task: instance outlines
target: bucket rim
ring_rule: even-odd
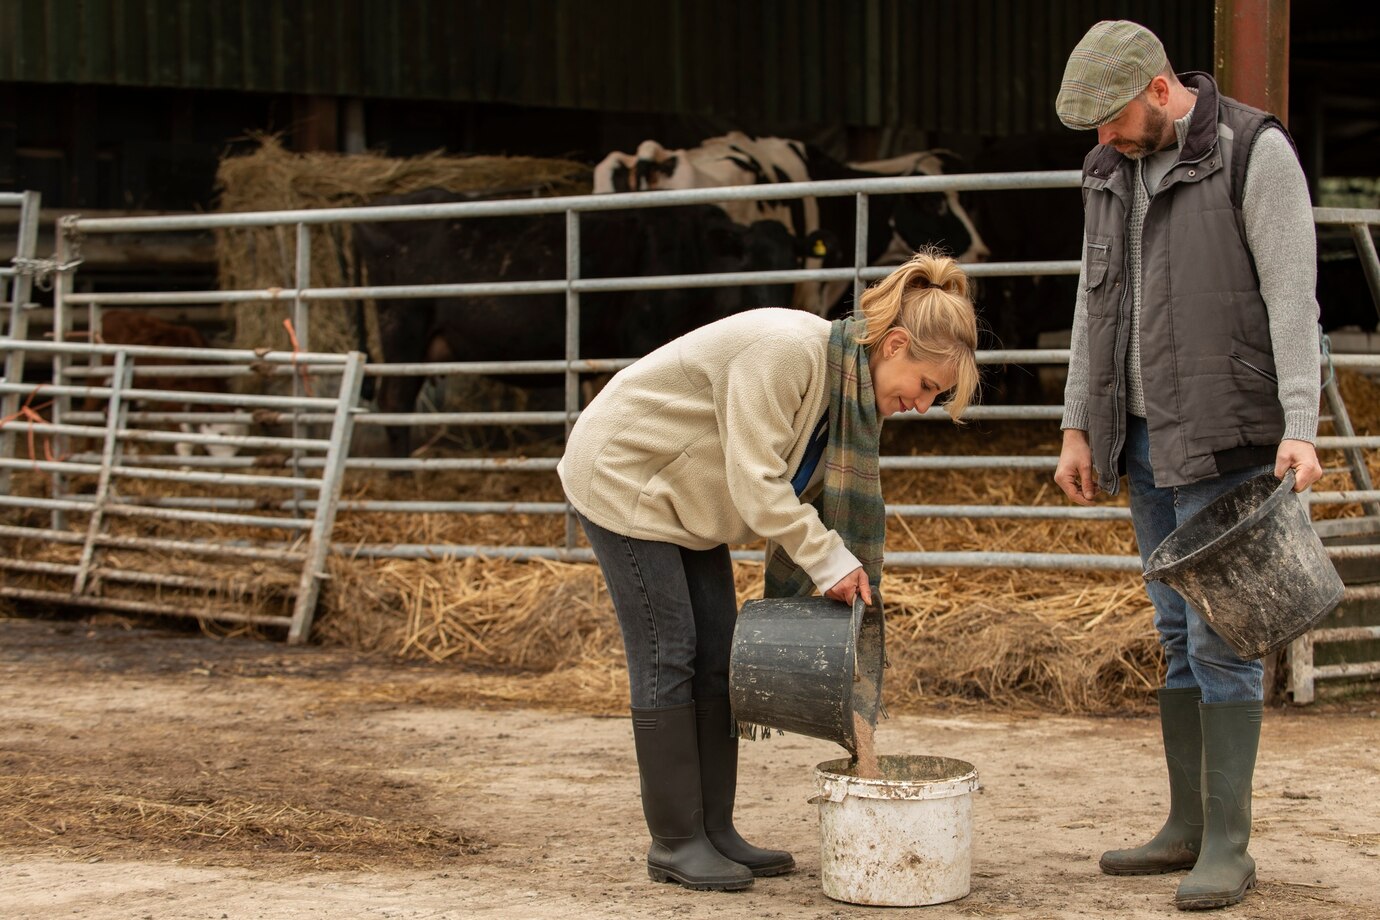
[[[1216,553],[1235,543],[1260,520],[1279,506],[1293,490],[1295,482],[1295,472],[1290,468],[1282,478],[1276,480],[1277,484],[1268,496],[1247,515],[1239,520],[1208,543],[1170,562],[1147,569],[1143,572],[1143,579],[1147,581],[1162,579],[1165,574],[1174,572],[1188,565],[1195,563],[1209,553]],[[1267,477],[1274,478],[1274,474],[1266,472],[1247,480],[1207,504],[1180,527],[1188,525],[1192,520],[1246,485],[1261,481]],[[1151,554],[1150,559],[1154,558],[1158,548]]]
[[[816,765],[815,778],[826,800],[837,802],[848,796],[859,798],[925,800],[950,798],[968,794],[977,790],[980,786],[977,768],[967,761],[935,755],[879,755],[879,761],[917,758],[922,757],[955,765],[954,775],[930,781],[856,777],[839,771],[855,765],[851,758],[843,758],[822,762]]]

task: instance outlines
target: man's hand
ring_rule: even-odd
[[[868,606],[872,606],[872,596],[869,582],[864,568],[858,567],[843,578],[826,592],[826,596],[843,603],[852,604],[856,595],[861,594],[864,603]]]
[[[1097,492],[1097,485],[1093,476],[1091,453],[1086,431],[1071,428],[1064,430],[1062,447],[1054,478],[1055,482],[1071,500],[1080,505],[1092,505]]]
[[[1302,492],[1321,478],[1322,470],[1313,444],[1307,441],[1287,439],[1281,442],[1277,454],[1274,472],[1275,477],[1282,479],[1286,472],[1292,468],[1295,472],[1294,492]]]

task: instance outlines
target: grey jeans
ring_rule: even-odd
[[[686,704],[694,700],[728,697],[728,668],[737,610],[731,558],[726,545],[703,551],[690,550],[672,543],[635,539],[608,531],[576,513],[600,565],[619,621],[628,664],[631,704],[634,708],[661,708]]]

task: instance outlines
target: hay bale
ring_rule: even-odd
[[[285,150],[277,136],[260,135],[254,152],[221,159],[216,179],[220,213],[362,206],[383,197],[434,188],[498,198],[563,196],[590,192],[590,167],[573,161],[525,157],[449,156],[439,151],[411,158],[394,158],[376,154],[296,153]],[[220,230],[215,235],[219,284],[223,290],[295,287],[295,229],[288,227]],[[311,227],[311,285],[341,287],[364,283],[354,258],[350,225]],[[360,302],[322,301],[312,303],[309,346],[312,351],[341,352],[360,348],[365,339]],[[292,347],[282,321],[291,316],[291,301],[234,305],[235,348]]]

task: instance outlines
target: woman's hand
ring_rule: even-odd
[[[826,596],[838,601],[851,605],[857,595],[861,594],[863,601],[868,606],[872,606],[872,597],[870,583],[863,567],[858,567],[825,592]]]

